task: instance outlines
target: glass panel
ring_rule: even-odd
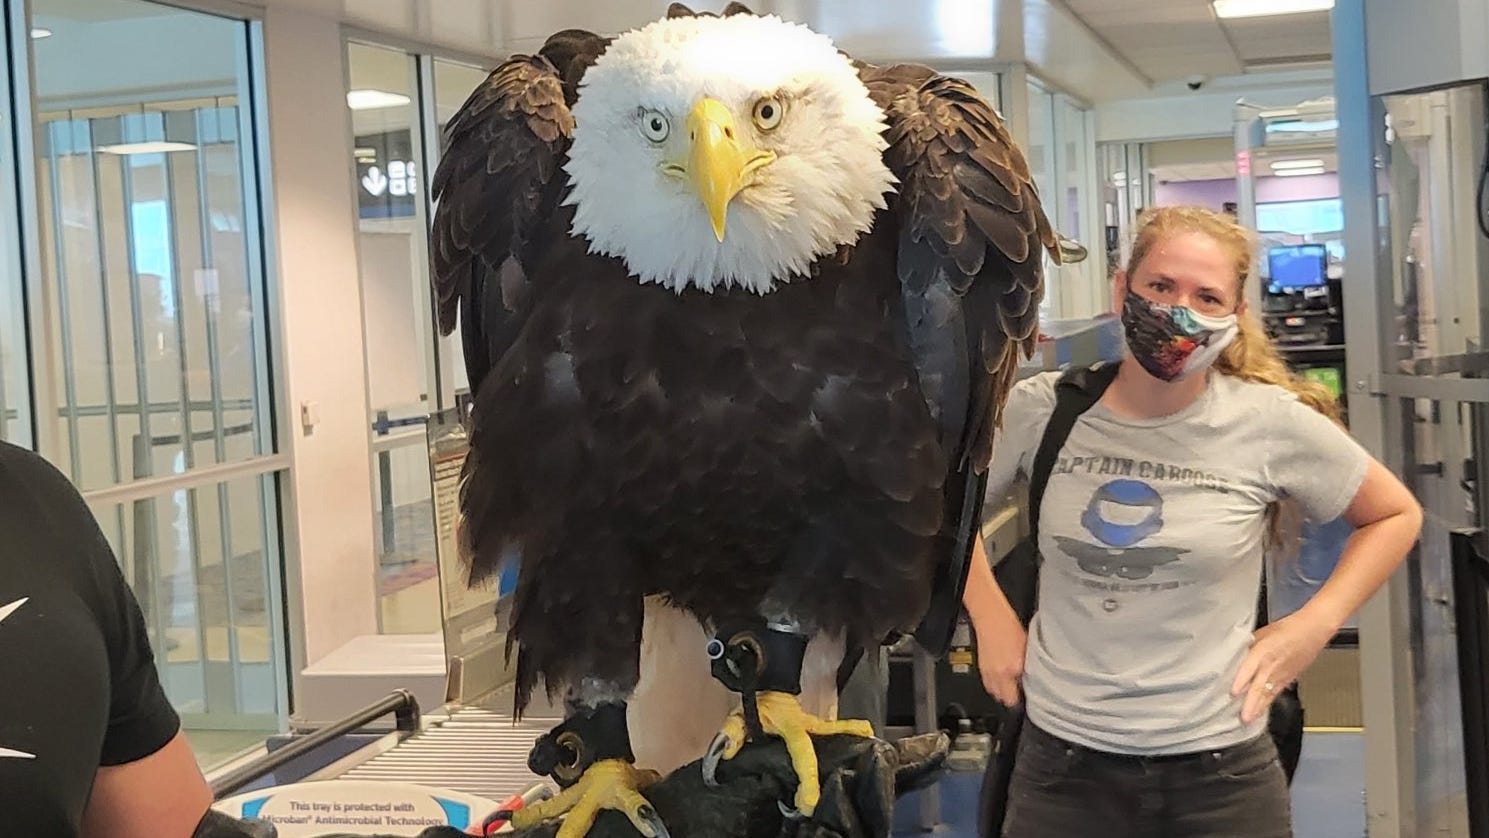
[[[1067,237],[1084,242],[1088,234],[1085,213],[1085,198],[1088,191],[1087,181],[1091,165],[1084,111],[1062,96],[1056,98],[1057,133],[1061,176],[1060,213],[1055,225]]]
[[[1059,233],[1086,246],[1093,255],[1084,261],[1059,267],[1060,283],[1065,295],[1061,312],[1065,317],[1087,317],[1109,308],[1109,295],[1099,281],[1095,255],[1102,245],[1097,239],[1097,228],[1090,214],[1093,207],[1090,183],[1093,179],[1093,145],[1088,135],[1085,111],[1062,95],[1053,99],[1059,194],[1052,221]]]
[[[272,575],[280,565],[281,552],[276,523],[277,492],[275,475],[270,474],[179,490],[128,503],[92,507],[140,603],[165,689],[202,753],[224,752],[223,757],[279,731],[278,709],[284,663],[277,635]]]
[[[56,379],[40,390],[57,394],[36,413],[52,430],[43,453],[62,467],[85,492],[149,477],[187,475],[203,466],[248,460],[274,451],[262,274],[259,270],[260,220],[250,213],[256,177],[250,113],[239,106],[250,85],[246,23],[137,0],[93,0],[83,15],[76,0],[32,0],[32,25],[53,33],[35,42],[36,160],[44,323],[34,324],[32,352]],[[169,490],[146,500],[94,507],[145,610],[167,691],[205,758],[234,751],[279,729],[285,691],[282,626],[275,603],[280,560],[278,500],[273,477],[248,477],[215,485]]]
[[[15,176],[18,171],[11,132],[5,132],[0,138],[0,205],[5,208],[0,214],[0,438],[24,447],[34,447],[30,400],[31,387],[26,342],[26,321],[22,242],[24,238],[20,227],[18,183]],[[0,104],[9,108],[11,99],[10,61],[0,63]]]
[[[1143,146],[1135,143],[1110,143],[1098,146],[1097,153],[1102,163],[1100,171],[1103,221],[1103,247],[1106,253],[1107,277],[1111,277],[1119,267],[1123,267],[1130,252],[1136,218],[1143,202],[1141,195],[1146,168],[1143,161]]]
[[[1025,152],[1044,210],[1054,223],[1058,224],[1060,202],[1056,186],[1055,140],[1053,98],[1043,87],[1031,79],[1027,83],[1028,107],[1028,139]],[[1045,259],[1046,290],[1040,308],[1041,321],[1047,322],[1061,315],[1060,288],[1062,284],[1058,271],[1046,254]]]
[[[1483,406],[1425,400],[1399,399],[1387,403],[1397,412],[1391,418],[1403,450],[1407,484],[1428,512],[1420,540],[1406,566],[1413,687],[1418,835],[1466,835],[1464,750],[1451,573],[1450,531],[1467,525],[1472,499],[1463,470],[1475,415],[1482,415]]]
[[[1481,306],[1489,267],[1483,235],[1477,228],[1476,186],[1484,153],[1482,87],[1472,86],[1421,94],[1385,97],[1388,124],[1383,152],[1386,164],[1382,179],[1386,229],[1395,301],[1394,322],[1386,325],[1385,367],[1388,372],[1427,375],[1485,374],[1489,366],[1481,355],[1483,346]]]
[[[57,403],[43,409],[41,421],[55,423],[58,450],[48,452],[85,491],[144,477],[184,473],[192,467],[247,459],[274,450],[262,374],[264,313],[256,309],[254,290],[262,282],[249,257],[256,232],[244,198],[248,121],[237,100],[245,80],[246,28],[241,22],[130,0],[99,0],[83,21],[65,0],[34,0],[34,22],[54,34],[35,42],[38,112],[38,187],[44,281],[48,287],[51,346]],[[77,56],[138,52],[140,20],[149,18],[153,61],[91,65]]]
[[[359,201],[359,259],[367,340],[367,363],[374,453],[376,532],[382,628],[387,633],[426,633],[440,630],[430,476],[425,447],[424,425],[433,407],[434,342],[427,263],[424,181],[419,171],[423,142],[418,96],[417,59],[401,51],[352,43],[347,47]]]
[[[1489,377],[1489,360],[1483,350],[1483,302],[1489,294],[1489,246],[1476,214],[1478,179],[1485,149],[1482,83],[1426,93],[1383,97],[1379,102],[1385,116],[1374,132],[1378,159],[1376,228],[1382,281],[1390,290],[1390,303],[1381,306],[1378,326],[1382,344],[1383,391],[1409,386],[1415,395],[1443,395],[1438,399],[1397,398],[1389,400],[1386,455],[1401,454],[1400,470],[1427,513],[1421,540],[1407,564],[1407,613],[1413,681],[1412,720],[1416,805],[1414,834],[1468,835],[1464,739],[1450,533],[1465,527],[1485,528],[1489,494],[1489,404],[1456,402],[1449,397],[1466,383],[1456,379]],[[1343,277],[1346,297],[1351,293],[1350,276]]]

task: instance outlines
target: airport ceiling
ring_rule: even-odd
[[[1251,72],[1327,64],[1332,54],[1328,11],[1277,16],[1220,20],[1206,0],[1064,0],[1067,7],[1141,73],[1156,82],[1185,79],[1193,75],[1222,76]]]
[[[1018,6],[1007,0],[757,0],[752,7],[806,23],[831,35],[854,54],[956,64],[965,69],[979,61],[998,61],[995,30],[1021,9],[1028,55],[1061,54],[1037,42],[1042,37],[1057,38],[1070,32],[1041,24],[1053,12],[1085,28],[1142,82],[1149,85],[1200,76],[1214,77],[1327,64],[1331,50],[1328,12],[1220,20],[1207,0],[1017,0]],[[547,34],[570,25],[612,32],[656,18],[666,8],[667,0],[371,0],[238,0],[243,6],[290,5],[412,41],[445,45],[472,55],[497,55],[536,48]],[[169,8],[138,0],[31,0],[37,17],[53,29],[158,13],[171,14]],[[691,5],[701,10],[722,8],[725,0],[698,0]],[[193,6],[193,0],[171,0],[182,6]],[[206,7],[222,0],[200,0]]]

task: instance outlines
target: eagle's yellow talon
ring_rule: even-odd
[[[717,788],[716,772],[718,764],[722,761],[734,758],[743,746],[746,738],[746,728],[742,714],[738,711],[727,718],[722,730],[712,740],[702,760],[702,772],[705,785],[710,788]]]
[[[870,723],[858,720],[823,720],[802,711],[798,697],[786,693],[763,692],[755,696],[763,732],[784,739],[798,782],[794,807],[803,815],[811,816],[820,799],[819,765],[811,735],[834,735],[843,734],[872,738],[874,734]],[[745,725],[742,713],[737,711],[729,717],[704,759],[705,780],[711,784],[717,763],[737,756],[745,740]]]
[[[874,732],[871,724],[863,720],[818,720],[808,729],[811,733],[819,736],[836,735],[850,735],[865,738],[874,738]]]
[[[582,838],[592,827],[601,809],[611,809],[624,812],[644,838],[669,838],[666,828],[655,810],[638,791],[657,782],[661,776],[654,771],[638,769],[628,762],[617,760],[603,760],[592,765],[580,778],[577,783],[550,800],[514,812],[511,823],[515,830],[525,830],[552,818],[566,816],[555,838]]]
[[[743,746],[747,737],[745,721],[742,713],[736,712],[729,717],[720,733],[720,737],[725,743],[722,757],[726,760],[734,758]]]

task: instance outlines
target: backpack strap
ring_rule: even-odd
[[[1118,363],[1109,363],[1067,370],[1056,382],[1056,403],[1042,436],[1030,473],[1029,499],[1031,519],[1031,536],[1021,540],[1013,551],[993,568],[994,576],[1022,624],[1028,626],[1036,608],[1039,577],[1038,531],[1042,497],[1055,461],[1079,416],[1097,402],[1116,376]],[[1010,786],[1025,716],[1023,705],[1002,708],[997,714],[994,750],[987,764],[979,799],[979,834],[986,837],[1002,836]]]
[[[1115,362],[1107,362],[1087,367],[1074,368],[1062,373],[1055,386],[1056,402],[1036,453],[1030,476],[1029,498],[1031,537],[1037,547],[1042,497],[1057,457],[1079,417],[1097,402],[1115,378],[1120,364]]]
[[[1268,558],[1264,552],[1263,557],[1263,567],[1260,580],[1257,607],[1257,615],[1254,628],[1260,628],[1267,625],[1270,621],[1268,590]]]

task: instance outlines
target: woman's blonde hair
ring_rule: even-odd
[[[1147,209],[1141,215],[1127,270],[1129,278],[1155,245],[1176,235],[1195,233],[1207,236],[1225,248],[1232,258],[1237,278],[1236,296],[1238,300],[1243,298],[1247,281],[1252,278],[1257,241],[1254,235],[1229,217],[1201,207],[1173,206]],[[1282,359],[1254,312],[1249,310],[1239,315],[1239,334],[1216,361],[1215,368],[1222,373],[1248,381],[1279,386],[1295,394],[1300,401],[1342,425],[1337,399],[1324,386],[1294,374]],[[1297,547],[1301,516],[1292,504],[1269,509],[1269,544],[1289,552]]]

